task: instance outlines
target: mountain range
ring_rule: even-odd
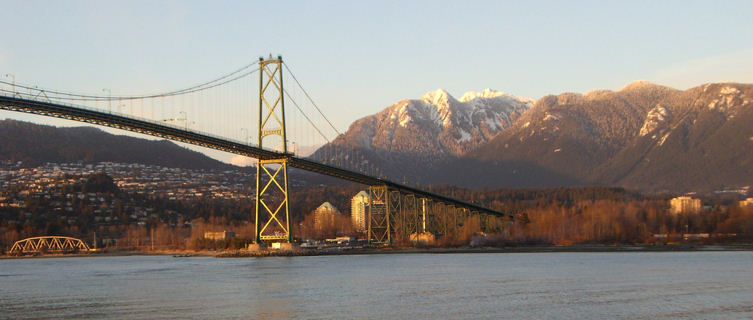
[[[341,159],[357,154],[380,174],[396,180],[407,180],[424,184],[450,184],[468,187],[514,188],[589,185],[619,186],[649,192],[705,192],[733,188],[742,188],[753,184],[753,85],[733,83],[708,84],[682,91],[639,80],[617,91],[599,90],[583,94],[569,93],[545,96],[535,101],[489,90],[468,93],[458,100],[443,90],[427,93],[420,99],[399,101],[376,114],[358,120],[340,137],[313,154],[316,159],[346,166],[363,167],[362,163]]]

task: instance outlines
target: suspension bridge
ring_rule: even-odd
[[[255,234],[255,242],[284,241],[293,242],[288,192],[288,166],[366,185],[370,196],[367,223],[368,240],[377,243],[390,243],[396,236],[407,237],[416,233],[429,232],[440,234],[455,232],[468,215],[510,216],[505,213],[381,177],[378,170],[354,150],[336,146],[325,148],[325,153],[315,158],[299,155],[296,147],[325,145],[333,140],[325,132],[331,130],[336,137],[340,133],[322,111],[279,55],[259,60],[218,78],[179,90],[143,95],[113,95],[111,89],[102,89],[102,94],[84,94],[44,88],[16,82],[15,75],[7,75],[0,83],[0,109],[66,119],[130,131],[226,152],[256,159]],[[255,143],[251,142],[248,127],[256,123]],[[282,84],[292,82],[296,84],[291,91]],[[287,102],[293,104],[292,112],[285,108]],[[258,105],[258,113],[248,111]],[[288,150],[288,144],[293,144],[293,150]]]

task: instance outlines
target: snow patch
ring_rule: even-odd
[[[462,129],[459,129],[458,132],[459,132],[461,136],[458,140],[457,138],[457,142],[463,142],[468,141],[471,139],[471,135],[469,133]]]
[[[669,136],[670,136],[671,132],[666,133],[663,137],[662,137],[658,143],[658,146],[662,146],[663,144]]]
[[[728,86],[724,86],[719,91],[718,98],[711,101],[707,106],[711,110],[717,109],[720,111],[724,111],[733,110],[737,106],[741,99],[742,99],[742,105],[747,104],[747,100],[744,99],[745,97],[740,90],[734,87]]]
[[[720,90],[720,94],[725,95],[735,94],[739,94],[740,92],[737,88],[733,87],[725,86]]]
[[[399,124],[402,127],[406,127],[408,123],[410,123],[412,119],[409,115],[406,114],[403,118],[402,116]]]
[[[499,118],[495,118],[486,116],[484,121],[488,127],[494,130],[494,131],[498,131],[504,129],[504,125],[499,121]],[[508,124],[510,121],[509,117],[505,114],[501,114],[501,115],[505,119]]]
[[[659,104],[658,104],[647,113],[646,119],[644,123],[639,132],[639,136],[644,136],[654,131],[662,123],[666,121],[669,116],[669,112],[666,108]]]
[[[547,112],[545,117],[544,117],[543,121],[546,121],[555,120],[555,121],[560,119],[560,116],[555,114],[551,114]]]
[[[494,98],[498,97],[511,96],[511,95],[501,92],[497,91],[487,88],[481,92],[477,92],[471,91],[467,92],[461,97],[459,101],[463,102],[467,102],[479,98]]]
[[[408,123],[410,123],[412,119],[412,118],[408,111],[408,104],[406,103],[400,107],[398,111],[399,119],[399,125],[402,127],[406,127]]]
[[[487,88],[480,92],[470,91],[465,93],[458,101],[466,103],[478,99],[499,99],[504,101],[508,103],[516,102],[517,103],[522,103],[526,105],[530,108],[535,102],[535,99],[523,97],[517,97],[513,95],[506,93],[494,90]]]

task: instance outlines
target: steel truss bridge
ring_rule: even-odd
[[[60,253],[81,252],[90,251],[89,246],[80,239],[76,238],[61,236],[44,236],[42,237],[34,237],[16,241],[11,248],[9,254],[16,254],[41,253],[47,252]]]
[[[287,143],[277,150],[264,147],[265,137],[276,136],[286,142],[285,96],[290,96],[283,88],[282,68],[283,64],[281,56],[274,59],[259,59],[259,99],[258,144],[254,145],[215,135],[170,125],[160,121],[88,108],[59,101],[50,97],[54,92],[28,87],[28,93],[17,92],[15,82],[13,90],[0,90],[0,109],[66,119],[140,133],[208,148],[257,159],[255,231],[255,242],[270,241],[293,241],[288,203],[288,166],[369,186],[369,207],[367,221],[368,240],[377,243],[388,243],[394,241],[395,236],[406,237],[416,233],[429,232],[440,234],[455,233],[468,215],[477,214],[486,216],[511,217],[511,215],[468,202],[353,170],[297,156],[288,152]],[[61,237],[43,237],[34,239],[64,239]],[[26,241],[24,245],[30,246],[40,242]],[[280,196],[269,196],[276,191]],[[79,241],[79,245],[86,245]]]

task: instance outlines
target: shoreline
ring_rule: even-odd
[[[632,246],[579,245],[572,246],[532,246],[510,247],[469,247],[447,248],[363,248],[336,250],[305,250],[283,251],[259,251],[255,252],[242,250],[220,254],[215,257],[222,258],[236,258],[282,256],[314,256],[337,255],[360,255],[383,254],[463,254],[486,253],[597,253],[620,252],[683,252],[706,251],[753,251],[753,245],[692,245]]]
[[[266,250],[252,251],[244,250],[222,251],[200,251],[178,250],[152,251],[134,251],[118,250],[86,253],[64,254],[48,254],[17,256],[6,255],[0,256],[0,259],[62,258],[77,257],[106,257],[129,256],[172,256],[178,258],[203,257],[230,258],[314,256],[337,255],[405,254],[462,254],[485,253],[595,253],[618,252],[682,252],[705,251],[753,251],[753,244],[735,245],[682,245],[639,245],[635,246],[583,245],[555,246],[486,247],[429,248],[395,248],[391,247],[375,248],[332,248],[323,250],[313,249],[277,250]]]

